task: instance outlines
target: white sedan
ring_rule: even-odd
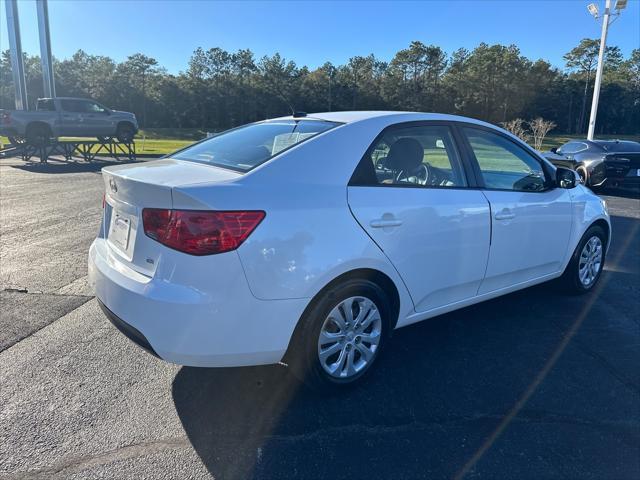
[[[89,250],[89,276],[106,315],[122,333],[161,359],[183,365],[214,367],[243,366],[284,362],[307,382],[319,388],[353,383],[369,371],[393,329],[559,277],[565,288],[578,294],[593,289],[601,274],[612,231],[605,203],[577,181],[573,171],[555,167],[515,136],[492,125],[464,117],[437,114],[386,112],[336,112],[286,117],[242,126],[186,148],[163,160],[103,168],[106,190],[101,231]]]

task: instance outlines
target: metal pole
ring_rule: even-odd
[[[593,140],[594,136],[595,127],[599,98],[603,69],[605,49],[611,9],[611,0],[606,0],[605,7],[605,11],[603,17],[602,31],[600,45],[597,69],[595,81],[588,131],[587,140]]]
[[[5,0],[7,20],[7,27],[9,40],[11,60],[15,94],[15,106],[17,110],[25,110],[28,108],[26,84],[23,57],[21,45],[19,20],[17,0]]]
[[[36,0],[40,47],[41,60],[44,90],[44,97],[55,97],[55,81],[53,69],[48,12],[48,0]]]

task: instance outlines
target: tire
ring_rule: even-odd
[[[293,374],[314,390],[322,392],[328,392],[354,385],[370,372],[372,366],[378,358],[389,335],[390,325],[391,305],[388,296],[380,286],[369,280],[351,279],[329,289],[310,306],[303,316],[294,334],[292,354],[286,357]],[[351,317],[344,307],[351,305]],[[359,313],[364,315],[359,321]],[[321,343],[321,333],[325,342]]]
[[[120,142],[125,143],[130,143],[133,139],[135,135],[135,128],[129,123],[123,123],[118,125],[116,133],[116,137]]]
[[[589,176],[588,171],[586,167],[582,165],[578,166],[575,170],[577,172],[580,177],[581,181],[585,186],[589,186]]]
[[[574,252],[571,259],[560,280],[567,293],[574,294],[584,294],[592,290],[595,286],[600,278],[603,268],[605,260],[605,253],[607,242],[607,236],[602,227],[596,225],[589,228],[584,234]]]
[[[31,125],[27,128],[26,137],[26,143],[30,145],[37,146],[42,146],[47,145],[50,141],[52,134],[51,129],[47,125],[39,124]]]

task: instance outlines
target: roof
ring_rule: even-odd
[[[39,100],[78,100],[95,101],[91,99],[83,97],[64,97],[58,96],[56,97],[41,97],[36,99]]]
[[[354,123],[375,118],[388,117],[393,117],[395,122],[409,121],[434,120],[453,121],[461,121],[486,125],[495,126],[482,121],[466,117],[454,115],[435,113],[396,111],[340,111],[338,112],[329,112],[309,113],[304,117],[296,117],[290,116],[280,117],[279,120],[310,119],[323,120],[342,123]]]

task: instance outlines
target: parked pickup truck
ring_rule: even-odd
[[[49,142],[51,138],[63,136],[96,137],[102,142],[110,141],[113,136],[122,142],[130,142],[138,130],[137,120],[133,113],[112,110],[90,99],[62,97],[37,99],[36,111],[14,110],[0,110],[0,135],[8,136],[11,143],[20,143],[24,141],[33,145],[43,145]]]

